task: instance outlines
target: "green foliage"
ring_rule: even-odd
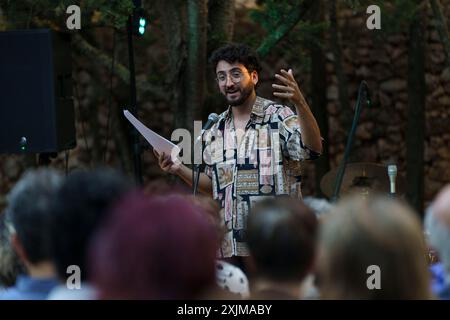
[[[309,21],[300,21],[300,22],[289,37],[291,41],[294,41],[305,45],[308,44],[312,44],[318,46],[323,47],[323,43],[320,39],[320,35],[329,28],[329,21],[325,21],[318,23],[313,23]]]
[[[264,28],[268,32],[276,32],[277,28],[287,20],[294,10],[299,10],[299,9],[304,0],[264,0],[260,8],[252,10],[250,14],[253,20]],[[290,42],[295,42],[303,44],[307,42],[312,42],[318,45],[322,45],[318,39],[319,34],[329,28],[329,22],[313,23],[307,20],[301,20],[297,25],[295,29],[288,34]]]
[[[27,28],[37,21],[46,21],[48,25],[63,29],[65,28],[66,9],[71,5],[78,5],[81,10],[82,29],[96,26],[108,26],[118,28],[123,28],[133,8],[132,0],[81,0],[77,1],[71,0],[24,0],[18,1],[8,0],[0,1],[0,9],[3,11],[10,28]]]
[[[360,0],[344,0],[345,4],[353,10],[355,11],[357,9],[361,6]]]
[[[290,30],[283,41],[273,48],[271,54],[289,57],[296,61],[304,71],[309,70],[311,62],[309,55],[308,49],[310,45],[323,46],[320,35],[323,31],[328,29],[330,23],[326,22],[314,23],[309,20],[307,15],[297,23],[294,29]],[[257,23],[269,34],[271,33],[276,35],[280,26],[290,19],[292,19],[292,13],[296,10],[300,10],[302,4],[305,0],[286,0],[282,1],[270,0],[260,1],[261,6],[257,9],[251,11],[251,18]]]
[[[82,10],[86,10],[95,19],[96,13],[98,13],[98,22],[93,20],[93,23],[98,23],[100,24],[113,26],[116,28],[121,29],[125,27],[128,17],[132,12],[133,8],[133,4],[131,0],[117,0],[113,1],[109,0],[87,0],[83,1],[83,5]]]
[[[250,15],[253,20],[257,23],[261,25],[265,30],[270,31],[275,30],[290,14],[300,6],[303,0],[266,0],[262,1],[262,5],[260,8],[251,10]]]

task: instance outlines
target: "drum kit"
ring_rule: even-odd
[[[396,175],[394,187],[392,184],[392,176],[390,180],[389,174],[390,166],[375,163],[365,162],[359,162],[355,163],[347,163],[340,190],[340,196],[352,193],[355,193],[364,196],[375,194],[392,194],[392,188],[395,187],[395,193],[397,197],[402,197],[405,189],[405,180],[401,175]],[[321,181],[320,186],[323,194],[330,198],[333,196],[334,188],[339,169],[340,168],[335,168],[324,175]]]

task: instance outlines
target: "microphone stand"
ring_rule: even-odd
[[[193,145],[193,150],[191,160],[192,158],[192,179],[193,195],[196,196],[200,177],[200,173],[202,165],[203,159],[202,154],[203,156],[203,136],[206,130],[210,129],[213,124],[218,121],[218,114],[212,113],[208,116],[208,120],[202,129],[200,134],[194,142]],[[200,164],[195,164],[195,153],[196,147],[199,142],[200,144]]]
[[[133,20],[132,22],[133,16],[129,16],[127,23],[127,30],[128,48],[129,62],[130,90],[130,109],[134,115],[138,114],[137,102],[136,81],[135,75],[134,52],[132,26]],[[140,145],[138,132],[133,128],[131,128],[132,149],[133,153],[134,168],[135,180],[137,185],[142,185],[143,181],[142,174],[141,159],[141,155],[142,151]]]
[[[193,169],[194,173],[193,193],[194,196],[198,195],[197,194],[198,185],[200,176],[200,171],[201,165],[199,164],[195,164]]]
[[[335,202],[338,200],[341,186],[345,172],[346,166],[350,152],[357,126],[357,124],[359,121],[361,110],[362,108],[361,101],[366,101],[367,104],[370,105],[370,100],[368,94],[368,89],[366,81],[362,81],[359,87],[354,117],[353,120],[351,130],[348,137],[343,159],[340,165],[336,179],[334,189],[333,195],[330,202]]]
[[[195,149],[196,143],[194,143],[193,150],[194,148],[194,152],[192,154],[192,161],[193,165],[192,169],[193,187],[193,196],[195,197],[197,194],[198,185],[200,177],[201,165],[202,164],[195,164]],[[202,147],[203,136],[203,132],[200,136],[200,141]]]

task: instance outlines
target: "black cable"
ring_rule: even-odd
[[[103,155],[103,163],[106,164],[106,155],[108,147],[109,137],[109,133],[111,118],[112,99],[113,91],[112,93],[114,68],[115,60],[116,38],[116,31],[114,27],[113,29],[113,42],[111,63],[110,74],[110,92],[108,102],[108,112],[107,119],[106,134],[104,150]]]

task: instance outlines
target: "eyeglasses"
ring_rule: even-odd
[[[221,85],[225,84],[227,81],[228,77],[228,75],[233,83],[238,83],[243,79],[244,75],[244,73],[239,69],[233,69],[228,74],[224,72],[221,72],[217,74],[216,81]]]

